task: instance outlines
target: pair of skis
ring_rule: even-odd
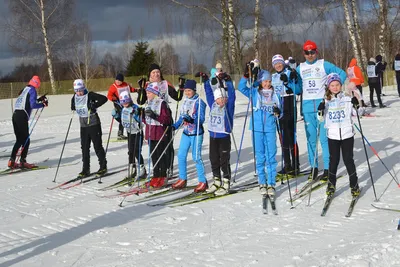
[[[275,195],[271,195],[265,194],[262,196],[262,200],[263,214],[268,214],[268,202],[269,202],[271,206],[272,212],[274,215],[278,215],[278,212],[276,208],[276,204],[275,199],[276,201]]]
[[[362,188],[360,188],[360,194],[359,194],[356,196],[352,196],[352,200],[351,201],[347,212],[345,215],[345,217],[351,217],[352,214],[355,206],[361,194]],[[325,216],[334,198],[334,194],[330,195],[328,195],[325,201],[321,214],[321,216]]]

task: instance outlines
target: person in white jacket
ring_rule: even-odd
[[[353,148],[354,150],[354,133],[352,115],[357,110],[354,110],[353,106],[358,107],[360,97],[355,89],[355,85],[351,83],[349,85],[346,92],[342,92],[342,86],[340,76],[336,73],[330,73],[327,78],[327,88],[324,100],[320,104],[318,108],[319,121],[325,121],[326,135],[327,133],[330,157],[328,181],[326,192],[327,195],[333,195],[336,187],[336,174],[340,159],[340,153],[342,150],[342,155],[349,177],[351,192],[352,196],[356,196],[360,194],[356,169],[354,161]]]

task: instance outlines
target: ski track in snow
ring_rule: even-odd
[[[286,184],[277,188],[277,208],[280,215],[274,216],[269,206],[269,215],[262,214],[261,197],[257,189],[214,200],[178,207],[149,207],[145,203],[136,205],[125,201],[123,208],[118,207],[121,198],[109,199],[96,197],[102,192],[97,190],[122,178],[126,173],[105,177],[101,186],[95,181],[66,190],[58,189],[50,190],[55,173],[55,168],[5,176],[0,176],[0,267],[11,266],[97,266],[283,266],[287,267],[310,266],[400,266],[399,233],[396,229],[400,214],[375,209],[369,204],[375,200],[360,134],[356,133],[354,153],[360,184],[364,189],[351,218],[344,217],[351,199],[347,176],[338,180],[336,196],[325,218],[320,216],[325,197],[324,188],[312,192],[311,203],[307,206],[308,196],[293,203],[295,209],[290,209],[289,195]],[[49,156],[49,165],[56,166],[58,161],[70,117],[68,103],[71,96],[52,96],[49,108],[45,109],[33,133],[28,160],[34,162]],[[400,131],[399,120],[395,115],[400,109],[400,101],[392,91],[382,99],[390,105],[385,109],[370,109],[380,117],[361,119],[364,133],[391,171],[397,175],[399,171],[400,145],[398,135]],[[377,194],[382,203],[398,208],[400,198],[399,190],[381,163],[367,147]],[[0,100],[0,126],[2,130],[0,142],[0,151],[10,151],[14,140],[13,133],[9,100]],[[254,180],[250,133],[246,127],[240,167],[236,178],[238,183]],[[64,153],[62,164],[81,160],[78,119],[74,118]],[[108,163],[109,169],[126,165],[126,143],[116,143],[109,144]],[[234,132],[237,143],[240,139],[247,105],[247,100],[237,91],[236,115]],[[302,169],[308,169],[304,126],[299,123],[298,132]],[[79,165],[60,167],[56,182],[61,182],[73,178],[81,170]],[[107,137],[110,121],[111,102],[99,109],[103,130],[103,142]],[[208,178],[211,179],[208,155],[208,133],[203,144],[203,156]],[[92,147],[91,158],[92,171],[99,167]],[[237,159],[232,145],[232,172]],[[143,155],[147,164],[148,148],[144,144]],[[189,174],[189,182],[196,183],[196,174]],[[306,178],[298,178],[298,189],[304,184]],[[8,158],[0,158],[0,166],[6,166]],[[337,174],[346,173],[342,161]],[[280,145],[278,146],[278,169],[281,165]],[[194,167],[189,153],[188,169]],[[114,124],[112,138],[116,135],[118,125]],[[175,150],[179,147],[179,136],[174,143]],[[295,180],[290,183],[293,194],[295,189]],[[134,200],[138,196],[129,196],[126,200]]]

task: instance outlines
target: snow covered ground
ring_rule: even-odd
[[[121,209],[118,205],[121,199],[108,199],[97,197],[103,193],[96,189],[123,179],[124,173],[104,178],[102,186],[95,182],[65,190],[47,190],[52,186],[58,161],[71,115],[69,108],[71,96],[49,96],[50,106],[44,110],[32,135],[28,160],[36,163],[49,158],[44,164],[53,168],[0,177],[0,267],[13,266],[102,267],[125,266],[400,266],[400,233],[397,229],[400,213],[378,210],[371,206],[375,198],[360,135],[356,135],[354,154],[360,183],[364,190],[351,218],[344,218],[351,198],[347,177],[338,180],[336,196],[325,218],[320,216],[325,196],[324,188],[312,193],[311,205],[307,206],[308,198],[294,202],[295,209],[290,209],[289,194],[286,184],[277,188],[277,207],[280,215],[263,215],[258,189],[221,198],[181,207],[151,207],[145,204],[132,204],[138,196],[129,196]],[[389,106],[385,109],[370,109],[376,117],[362,118],[362,125],[366,136],[390,170],[398,176],[400,153],[400,120],[398,116],[400,109],[400,100],[395,91],[385,90],[384,102]],[[377,196],[383,206],[400,208],[400,198],[399,189],[377,157],[367,147]],[[81,169],[81,156],[78,119],[74,117],[62,162],[70,166],[60,167],[56,182],[65,181],[77,175]],[[14,140],[11,118],[10,100],[0,100],[0,166],[5,169]],[[246,127],[240,166],[237,177],[238,185],[254,180],[250,133]],[[112,142],[107,157],[109,171],[124,168],[127,164],[127,154],[126,143]],[[238,91],[234,136],[239,146],[248,101]],[[302,169],[308,169],[304,123],[298,122],[298,132]],[[108,103],[100,109],[103,131],[103,141],[106,141],[110,126],[112,104]],[[203,158],[211,181],[207,134],[204,143]],[[98,169],[97,158],[92,151],[91,165],[94,172]],[[232,168],[234,171],[237,158],[232,147]],[[189,184],[196,184],[196,175],[192,173],[189,178]],[[297,180],[298,189],[306,180],[305,176]],[[145,144],[143,154],[147,162],[148,148]],[[338,174],[346,173],[342,162]],[[117,125],[114,124],[112,138],[116,137]],[[296,189],[296,181],[291,181],[292,192]],[[179,143],[179,135],[174,142],[176,149]],[[282,158],[278,149],[278,162]]]

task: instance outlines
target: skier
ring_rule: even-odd
[[[381,95],[383,95],[382,92],[384,86],[384,82],[383,75],[384,71],[386,70],[387,62],[382,62],[383,59],[381,55],[377,55],[375,58],[376,62],[376,65],[380,67],[378,68],[382,70],[381,71],[380,73],[377,73],[378,77],[379,77],[381,90]]]
[[[16,137],[16,141],[13,147],[11,155],[8,164],[8,168],[32,168],[36,166],[33,164],[27,163],[26,159],[28,152],[30,143],[29,128],[28,124],[30,117],[32,109],[36,109],[43,108],[48,106],[48,101],[45,95],[44,95],[37,99],[37,90],[39,90],[40,84],[40,80],[39,76],[34,75],[31,79],[28,84],[20,93],[16,101],[14,111],[12,118],[14,133]],[[20,160],[19,164],[15,162],[17,153],[20,148],[21,148]]]
[[[73,84],[75,93],[71,100],[71,110],[75,110],[79,117],[82,155],[83,166],[82,170],[77,177],[84,178],[90,175],[90,145],[92,141],[99,163],[100,167],[96,174],[97,175],[103,175],[107,173],[107,164],[106,155],[102,143],[102,135],[101,122],[96,110],[98,108],[107,102],[107,97],[87,90],[82,79],[76,79]]]
[[[368,62],[367,69],[368,81],[370,93],[370,101],[371,107],[377,107],[374,103],[373,97],[374,91],[375,90],[376,92],[379,105],[380,109],[381,108],[387,107],[382,103],[381,96],[381,86],[380,75],[381,77],[383,71],[382,68],[383,64],[376,64],[376,60],[374,58],[370,58]]]
[[[132,165],[132,168],[130,172],[130,178],[144,179],[147,175],[142,154],[141,154],[143,142],[143,124],[141,120],[142,109],[133,103],[130,93],[129,89],[127,88],[119,92],[119,102],[123,107],[121,114],[121,123],[127,132],[128,140],[128,155],[129,165]],[[135,157],[139,163],[136,167]],[[138,175],[137,168],[139,168],[139,175],[141,176],[135,177]]]
[[[180,108],[180,117],[171,128],[176,130],[183,124],[184,129],[181,138],[178,154],[179,178],[172,186],[174,189],[178,189],[186,187],[187,181],[187,156],[190,148],[192,148],[192,158],[196,165],[198,180],[198,184],[194,191],[195,192],[203,192],[209,187],[206,179],[203,161],[201,156],[204,133],[203,124],[205,120],[205,113],[206,105],[196,92],[196,81],[192,80],[186,80],[184,87],[185,98]]]
[[[397,87],[399,98],[400,96],[400,53],[397,53],[394,59],[393,66],[393,70],[395,70],[396,76]]]
[[[165,100],[160,96],[161,94],[158,82],[152,82],[146,88],[146,102],[144,116],[142,119],[146,125],[145,130],[145,137],[149,144],[150,152],[152,155],[151,159],[153,164],[153,177],[150,182],[145,185],[155,188],[160,188],[166,186],[168,181],[167,176],[167,171],[169,164],[168,158],[166,154],[169,150],[164,151],[168,144],[171,138],[168,138],[167,133],[170,127],[172,119],[171,112]]]
[[[170,83],[164,79],[159,65],[153,63],[150,65],[148,73],[148,79],[149,83],[157,82],[160,94],[159,97],[164,100],[167,105],[167,108],[170,109],[168,104],[170,103],[169,98],[170,97],[179,103],[179,102],[183,97],[183,87],[176,90],[174,86]],[[173,176],[174,149],[172,142],[167,150],[166,155],[168,164],[167,167],[168,171],[167,172],[169,178]],[[141,86],[141,90],[138,90],[138,94],[137,101],[138,105],[143,105],[147,100],[147,93],[144,88],[146,88],[147,84],[145,86]],[[166,136],[167,144],[171,140],[172,134],[171,127],[169,127]],[[138,82],[141,84],[145,83],[144,79],[140,79]],[[172,120],[169,125],[173,124]]]
[[[363,88],[362,87],[364,84],[364,78],[362,72],[360,68],[357,64],[357,62],[356,58],[352,58],[349,64],[349,66],[347,70],[347,77],[349,78],[350,82],[353,82],[356,86],[356,87],[360,92],[362,98],[362,92]],[[363,107],[367,107],[366,106],[363,99],[361,105]]]
[[[284,166],[280,174],[292,174],[296,175],[300,173],[299,153],[297,141],[295,145],[295,134],[297,111],[295,97],[293,90],[297,81],[297,74],[295,69],[287,69],[284,59],[279,53],[272,58],[272,65],[276,73],[272,74],[272,85],[275,92],[280,96],[282,103],[281,102],[282,110],[282,116],[279,122],[282,135],[283,146],[282,150],[284,159]]]
[[[330,73],[327,78],[327,86],[328,90],[326,91],[325,100],[319,104],[318,108],[320,121],[325,121],[325,126],[327,134],[330,154],[329,173],[329,178],[326,193],[328,195],[333,195],[336,187],[336,175],[338,166],[340,159],[340,153],[342,153],[343,160],[349,177],[351,192],[352,196],[358,196],[360,193],[353,152],[354,148],[354,133],[352,117],[353,105],[357,108],[360,102],[356,99],[360,97],[354,90],[356,87],[354,83],[350,83],[347,87],[347,92],[342,92],[342,86],[341,77],[336,73]]]
[[[229,193],[231,176],[230,160],[231,144],[231,135],[232,131],[236,96],[235,89],[230,76],[225,73],[221,73],[216,77],[211,79],[211,81],[207,81],[208,77],[204,74],[201,75],[206,77],[205,78],[204,88],[206,93],[207,102],[210,108],[208,127],[210,138],[209,153],[214,182],[207,192],[215,192],[215,195],[224,195]],[[221,170],[222,172],[222,180],[221,177]]]
[[[327,75],[331,73],[338,73],[341,78],[341,81],[344,82],[346,78],[346,74],[342,69],[323,59],[317,59],[318,51],[317,46],[313,41],[307,40],[303,46],[303,54],[306,60],[305,62],[300,64],[296,70],[298,74],[298,81],[295,92],[297,94],[302,94],[302,113],[304,118],[306,135],[307,137],[307,147],[309,163],[312,169],[308,179],[315,181],[319,179],[325,181],[328,179],[329,158],[329,151],[326,133],[323,121],[320,126],[317,116],[317,107],[324,97]],[[322,175],[318,176],[318,154],[314,161],[315,152],[317,148],[318,130],[319,132],[319,137],[322,148],[323,161],[324,165],[324,171]]]
[[[120,91],[125,91],[123,90],[127,89],[131,92],[136,92],[137,90],[125,82],[124,83],[124,78],[123,74],[119,73],[120,74],[117,74],[114,82],[109,88],[107,96],[108,100],[112,101],[114,105],[114,110],[112,110],[112,117],[119,122],[118,139],[121,140],[125,140],[128,138],[127,137],[123,135],[123,132],[124,128],[121,122],[121,116],[122,106],[120,102],[119,101],[119,95]]]
[[[252,117],[254,117],[254,123],[250,122],[250,130],[254,132],[254,140],[256,163],[260,193],[263,195],[275,196],[276,174],[277,163],[276,158],[277,145],[276,144],[276,121],[281,114],[280,98],[279,95],[274,92],[271,81],[271,74],[265,70],[261,70],[257,76],[257,80],[250,89],[247,85],[249,75],[249,70],[248,63],[245,68],[244,77],[240,80],[238,90],[253,102],[254,112]],[[265,174],[265,165],[267,170]]]

